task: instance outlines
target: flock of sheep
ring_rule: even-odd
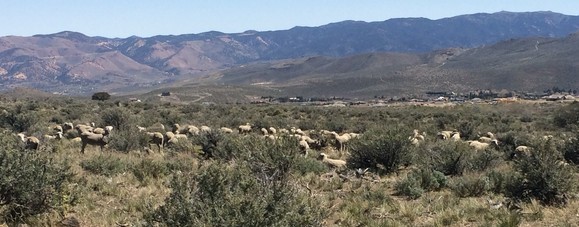
[[[339,134],[335,132],[326,130],[315,131],[315,130],[304,131],[298,128],[292,127],[289,129],[277,129],[273,127],[263,128],[255,131],[251,124],[248,123],[238,126],[236,132],[230,128],[222,127],[218,129],[221,133],[230,134],[236,133],[239,135],[245,135],[256,132],[260,133],[264,138],[274,140],[281,136],[297,137],[298,145],[303,154],[307,156],[311,146],[314,145],[320,147],[320,139],[334,142],[336,151],[343,152],[346,150],[346,144],[352,139],[361,136],[361,134],[355,133],[347,133]],[[162,124],[158,123],[148,127],[136,126],[136,131],[148,135],[149,145],[143,149],[148,152],[152,152],[150,145],[156,145],[159,153],[163,153],[163,147],[172,145],[182,141],[186,141],[189,137],[211,132],[213,129],[207,126],[197,127],[193,125],[184,125],[174,124],[171,130],[167,130]],[[91,145],[100,147],[101,151],[109,142],[113,126],[95,127],[94,123],[86,124],[78,124],[74,127],[72,123],[68,122],[63,124],[52,127],[53,133],[44,135],[44,141],[63,139],[65,134],[72,130],[76,130],[78,136],[69,140],[80,143],[81,149],[81,153],[84,153],[86,146]],[[492,146],[499,147],[499,142],[493,133],[489,132],[475,140],[461,140],[460,132],[454,131],[441,131],[437,133],[436,138],[442,140],[449,140],[466,143],[476,151],[484,150]],[[26,136],[23,132],[18,134],[26,149],[38,149],[40,144],[40,140],[33,136]],[[346,166],[346,161],[338,159],[329,158],[326,153],[320,153],[318,159],[329,166],[339,168]],[[407,137],[414,146],[420,145],[425,139],[427,133],[415,129],[412,136]],[[531,149],[527,146],[519,146],[515,148],[515,155],[528,155]],[[310,135],[316,135],[315,139]]]
[[[268,139],[275,140],[281,136],[287,136],[297,138],[299,148],[303,154],[307,156],[311,146],[320,146],[320,139],[314,139],[309,135],[313,134],[320,135],[325,139],[334,141],[336,145],[336,149],[342,152],[346,149],[346,143],[353,138],[357,138],[361,135],[357,133],[347,133],[339,134],[335,132],[326,130],[314,131],[315,130],[306,131],[293,127],[289,129],[277,129],[272,127],[255,130],[251,124],[247,124],[238,126],[237,131],[227,127],[223,127],[216,129],[222,133],[231,134],[246,135],[252,133],[260,133],[263,138]],[[46,142],[56,140],[67,139],[64,135],[71,135],[70,131],[75,130],[76,136],[68,139],[73,142],[80,144],[80,152],[84,153],[87,145],[98,146],[102,151],[109,142],[113,126],[95,127],[95,123],[73,125],[73,123],[67,122],[60,125],[56,125],[51,128],[52,132],[44,135],[42,141]],[[171,130],[167,130],[162,124],[158,123],[148,127],[136,126],[136,132],[145,134],[148,138],[148,146],[144,148],[145,151],[152,152],[151,145],[157,146],[157,151],[162,154],[164,146],[170,146],[182,141],[187,141],[189,137],[201,135],[201,134],[211,132],[213,129],[207,126],[197,127],[193,125],[184,125],[174,124]],[[41,140],[34,136],[26,136],[24,132],[18,134],[26,149],[38,150],[40,146]],[[321,153],[318,158],[322,162],[332,167],[336,167],[340,168],[346,166],[346,161],[337,159],[331,159],[325,153]]]

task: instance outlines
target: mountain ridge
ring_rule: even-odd
[[[287,30],[271,31],[246,31],[242,33],[227,33],[212,31],[195,34],[171,35],[160,35],[143,38],[136,36],[121,38],[92,37],[73,31],[64,31],[53,34],[24,37],[12,36],[0,37],[0,83],[2,87],[29,86],[48,91],[64,91],[71,94],[89,94],[97,90],[123,92],[138,89],[147,89],[185,79],[192,79],[221,70],[255,62],[299,58],[313,56],[344,57],[367,53],[392,52],[426,53],[434,50],[450,48],[474,48],[514,38],[529,37],[562,37],[579,29],[579,17],[541,11],[520,13],[504,12],[471,14],[433,20],[422,18],[396,18],[378,22],[347,21],[337,22],[315,27],[303,27],[297,26]]]

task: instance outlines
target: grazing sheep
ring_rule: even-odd
[[[24,142],[25,146],[25,149],[37,150],[39,148],[40,140],[37,138],[33,136],[28,137],[23,133],[18,133],[17,135],[19,136],[22,142]]]
[[[81,137],[76,137],[69,140],[72,142],[77,143],[83,142],[82,141]]]
[[[492,142],[492,140],[496,139],[494,134],[490,132],[488,132],[487,131],[486,136],[482,136],[477,139],[481,142],[490,143]]]
[[[460,133],[458,132],[454,132],[450,138],[454,141],[460,141],[461,137],[460,138]]]
[[[142,127],[138,125],[136,126],[139,132],[144,132],[148,130],[144,127]]]
[[[308,150],[310,149],[308,142],[302,139],[302,140],[299,141],[299,146],[301,151],[304,155],[305,156],[309,155],[308,154]]]
[[[342,134],[344,135],[340,135],[335,132],[331,132],[331,134],[338,143],[340,147],[340,151],[343,151],[345,149],[345,145],[350,139],[351,138],[349,134],[347,133]]]
[[[166,132],[165,134],[163,143],[167,145],[171,144],[175,144],[179,142],[178,141],[177,135],[185,135],[183,134],[175,134],[172,132]],[[186,139],[186,136],[185,137]]]
[[[454,131],[441,131],[437,133],[437,138],[444,140],[447,140],[448,139],[453,135]]]
[[[489,143],[494,139],[486,136],[482,136],[480,137],[479,137],[478,141],[486,143]]]
[[[419,140],[425,140],[425,134],[426,136],[425,132],[422,132],[422,134],[420,134],[418,129],[414,129],[413,132],[413,138],[415,138]]]
[[[356,133],[349,133],[349,135],[351,139],[355,138],[359,138],[361,135],[362,134]]]
[[[211,128],[207,126],[204,125],[200,127],[200,131],[203,133],[209,133],[211,132]]]
[[[233,133],[233,130],[229,128],[225,127],[221,127],[220,130],[222,133],[226,133],[228,134]]]
[[[420,132],[416,129],[413,130],[413,135],[408,137],[412,145],[417,146],[420,144],[420,141],[424,141],[425,139],[424,135],[419,133]]]
[[[269,131],[270,133],[275,135],[277,132],[277,130],[273,127],[269,127]]]
[[[242,134],[250,133],[252,128],[251,124],[249,123],[244,124],[246,125],[240,125],[238,128],[239,133]]]
[[[279,133],[282,134],[289,134],[289,131],[287,130],[288,129],[283,128],[279,129]]]
[[[80,136],[82,144],[81,147],[81,153],[85,154],[85,150],[86,146],[90,144],[90,145],[99,146],[102,153],[104,147],[107,143],[108,145],[110,129],[113,127],[105,127],[104,132],[103,134],[99,134],[88,131],[85,127],[77,125],[77,130]]]
[[[181,126],[178,124],[176,123],[172,126],[174,126],[172,132],[176,134],[185,134],[190,133],[190,127],[189,125]]]
[[[294,133],[300,135],[304,136],[307,134],[301,130],[302,129],[296,128],[294,131]]]
[[[531,152],[530,154],[531,150],[530,147],[522,145],[515,147],[515,156],[530,156]]]
[[[479,151],[487,149],[491,144],[498,146],[498,141],[493,139],[491,143],[485,143],[477,141],[467,141],[469,145],[475,149],[475,151]]]
[[[264,128],[261,128],[260,130],[263,135],[268,135],[268,130]]]
[[[411,144],[415,146],[419,146],[420,144],[420,140],[418,138],[412,137],[407,138],[410,140]]]
[[[105,129],[103,128],[94,128],[92,131],[93,133],[98,134],[103,134],[105,133]]]
[[[332,159],[328,158],[326,154],[321,152],[318,159],[325,163],[329,166],[333,168],[342,168],[346,166],[346,161],[337,159]]]
[[[61,129],[62,127],[63,132],[66,132],[70,130],[74,129],[74,127],[73,123],[69,122],[65,122],[64,124],[63,122]]]
[[[149,138],[149,145],[148,143],[149,149],[151,144],[151,143],[157,145],[159,153],[162,153],[162,148],[164,145],[164,141],[165,139],[162,133],[158,132],[146,132],[146,133]]]
[[[59,132],[63,133],[64,132],[63,127],[59,125],[55,125],[52,129],[56,132]]]
[[[44,141],[55,140],[59,140],[63,138],[63,133],[58,131],[56,135],[50,135],[46,134],[42,137],[44,137]]]

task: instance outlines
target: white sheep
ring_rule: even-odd
[[[162,153],[162,148],[164,145],[164,139],[165,141],[163,134],[159,132],[146,132],[146,134],[149,138],[149,143],[148,145],[150,149],[150,143],[157,145],[159,153]]]
[[[308,142],[302,139],[303,140],[299,140],[299,146],[301,151],[304,155],[305,156],[309,155],[308,154],[308,150],[310,149]]]
[[[345,149],[345,145],[351,138],[349,134],[347,133],[342,134],[344,135],[339,135],[339,134],[335,132],[331,132],[331,134],[338,143],[340,147],[340,151],[343,151]]]
[[[76,128],[80,136],[82,144],[81,147],[81,153],[84,153],[86,146],[90,144],[90,145],[99,146],[101,152],[103,151],[103,147],[108,143],[110,134],[109,136],[110,131],[108,130],[112,128],[113,127],[105,127],[104,131],[106,131],[102,134],[99,134],[88,131],[86,127],[80,126],[79,128],[78,124]]]
[[[179,138],[177,138],[177,135],[184,135],[186,139],[186,136],[183,134],[175,134],[172,132],[166,132],[164,138],[164,144],[174,144],[178,143]]]
[[[460,133],[458,132],[454,132],[450,138],[451,139],[454,141],[460,141],[461,137],[460,138]]]
[[[349,135],[351,139],[355,138],[359,138],[361,135],[362,134],[356,133],[349,133]]]
[[[148,130],[144,127],[142,127],[138,125],[136,126],[139,132],[144,132]]]
[[[277,131],[274,127],[269,127],[269,132],[274,135],[278,132]]]
[[[342,168],[346,166],[347,162],[343,160],[336,159],[332,159],[328,158],[326,154],[321,152],[318,159],[325,163],[329,166],[335,168]]]
[[[527,146],[522,145],[515,147],[515,156],[520,156],[518,155],[525,156],[530,156],[531,148]]]
[[[37,150],[38,149],[40,144],[40,140],[36,137],[32,136],[29,137],[27,136],[23,133],[18,133],[17,135],[25,145],[25,149]]]
[[[268,135],[268,130],[264,128],[261,128],[260,130],[263,135]]]
[[[233,133],[233,130],[229,128],[225,127],[221,127],[220,130],[222,133],[226,133],[228,134]]]
[[[210,127],[204,125],[200,127],[200,131],[203,133],[210,133],[212,131]]]
[[[56,125],[52,127],[52,130],[56,131],[54,132],[59,132],[63,133],[64,132],[63,127],[59,125]]]
[[[412,137],[408,137],[408,140],[409,138],[411,144],[415,146],[419,146],[420,144],[420,140],[418,138],[414,137],[410,136]]]
[[[468,144],[476,150],[474,151],[479,151],[487,149],[491,144],[498,146],[498,141],[496,140],[494,140],[490,143],[485,143],[477,141],[467,141]]]
[[[447,140],[448,139],[453,135],[454,131],[441,131],[437,133],[437,138],[444,140]]]
[[[496,139],[494,134],[490,132],[488,132],[487,131],[486,136],[482,136],[477,139],[481,142],[490,143],[492,142],[492,140]]]
[[[74,128],[74,127],[73,123],[69,122],[64,122],[61,127],[63,131],[63,133],[65,133],[70,130],[73,130]]]
[[[55,140],[59,140],[63,138],[63,133],[59,131],[59,132],[56,133],[56,135],[52,135],[46,134],[42,137],[44,137],[44,141]]]
[[[242,134],[250,133],[252,128],[251,124],[249,123],[244,124],[246,125],[240,125],[238,128],[239,133]]]
[[[418,140],[422,141],[425,140],[425,132],[424,132],[421,134],[420,134],[418,129],[414,129],[413,131],[413,135],[412,137],[417,139]]]

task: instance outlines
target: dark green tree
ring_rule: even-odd
[[[111,95],[109,93],[105,92],[97,92],[92,95],[92,100],[96,100],[103,101],[110,99]]]

